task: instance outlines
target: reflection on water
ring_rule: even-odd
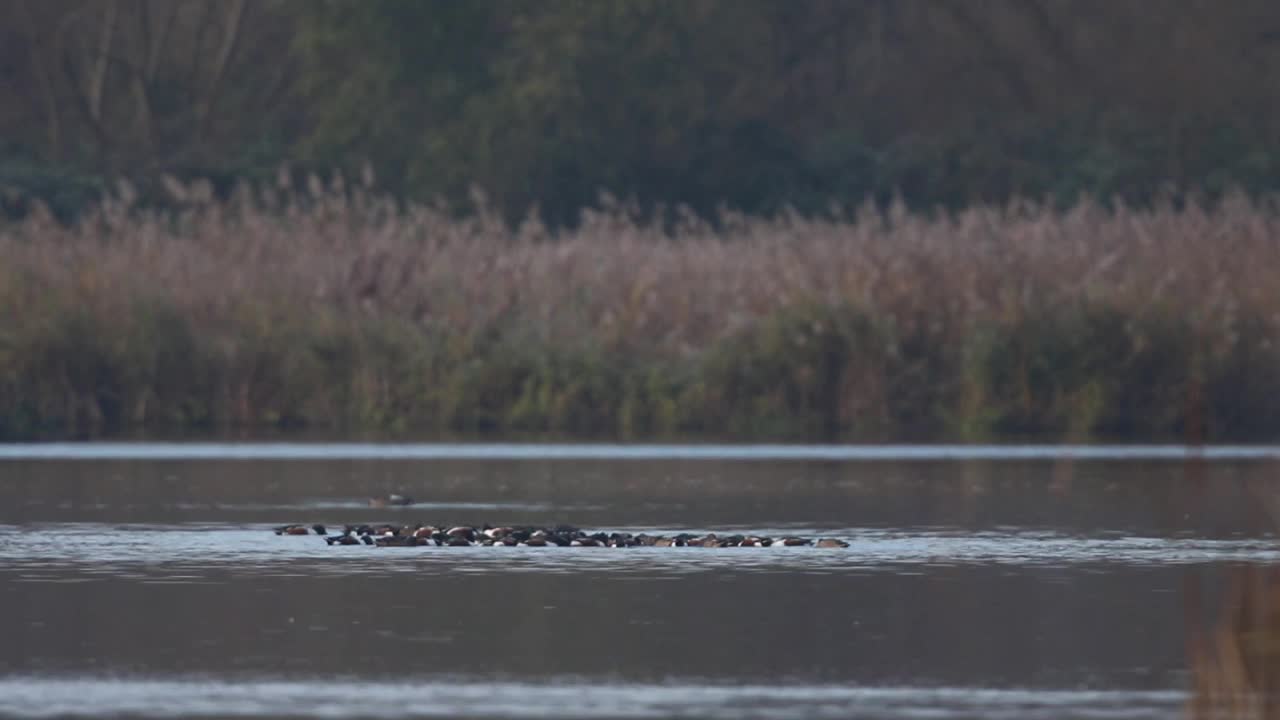
[[[1192,675],[1188,714],[1193,720],[1270,720],[1280,716],[1280,568],[1246,565],[1228,568],[1225,574],[1227,591],[1216,616],[1206,623],[1202,606],[1200,578],[1188,578],[1188,646]]]
[[[56,446],[12,446],[0,473],[0,715],[599,717],[1145,718],[1167,717],[1187,699],[1186,588],[1190,579],[1220,578],[1227,567],[1277,565],[1280,551],[1260,488],[1271,490],[1274,451],[1263,448],[1210,449],[1186,464],[1179,449],[980,449],[973,455],[858,448],[859,457],[788,448],[638,450],[553,449],[490,445],[482,458],[474,446],[415,446],[375,458],[367,446],[85,446],[58,461]],[[841,537],[850,548],[413,548],[329,547],[317,536],[276,537],[273,524],[383,522],[552,524],[656,532],[740,531]],[[426,500],[408,508],[370,508],[366,499],[395,492]],[[1220,601],[1214,580],[1201,580],[1210,601]]]

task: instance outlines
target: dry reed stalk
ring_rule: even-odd
[[[1280,717],[1280,567],[1241,565],[1226,569],[1229,578],[1216,621],[1208,629],[1203,628],[1204,612],[1200,583],[1189,575],[1185,593],[1188,662],[1192,680],[1191,695],[1187,704],[1187,715],[1194,720],[1272,720]],[[1280,501],[1271,478],[1257,478],[1243,486],[1247,497],[1253,501],[1253,514],[1245,520],[1261,529],[1274,529],[1280,521]],[[1206,478],[1201,477],[1202,490],[1208,487]]]
[[[1198,326],[1227,338],[1233,315],[1244,309],[1261,310],[1273,325],[1280,306],[1280,285],[1268,270],[1277,255],[1275,213],[1246,204],[1209,213],[1200,210],[1108,213],[1085,205],[1062,216],[1048,211],[1023,217],[987,207],[965,211],[953,221],[909,217],[890,227],[866,220],[854,224],[796,219],[739,221],[739,235],[721,235],[702,227],[672,240],[652,226],[596,221],[551,241],[526,238],[490,221],[454,220],[420,207],[402,216],[369,218],[356,207],[334,203],[272,215],[252,207],[196,210],[172,224],[155,217],[101,217],[67,230],[37,224],[12,226],[0,233],[0,244],[10,265],[29,279],[54,287],[81,285],[91,294],[99,282],[108,296],[158,293],[187,307],[223,308],[245,298],[323,305],[346,310],[479,327],[510,313],[526,313],[546,336],[603,329],[626,317],[628,338],[647,348],[702,347],[726,330],[796,302],[855,303],[907,325],[927,318],[940,330],[958,331],[980,319],[1013,320],[1033,306],[1101,301],[1138,313],[1162,304],[1196,319]]]
[[[1199,630],[1199,618],[1189,617],[1188,650],[1193,683],[1186,714],[1195,720],[1272,720],[1280,717],[1280,575],[1276,569],[1249,566],[1234,569],[1222,615],[1217,624],[1206,633]],[[1194,592],[1188,604],[1191,610],[1199,610]]]
[[[426,205],[404,208],[366,191],[316,188],[309,192],[241,189],[228,202],[192,201],[175,214],[150,213],[116,202],[66,228],[37,213],[24,222],[0,225],[0,310],[11,336],[35,336],[71,308],[99,327],[111,327],[139,308],[164,307],[248,376],[254,373],[253,338],[279,335],[298,323],[354,327],[391,323],[444,339],[460,354],[495,334],[531,348],[592,348],[629,357],[680,361],[697,355],[793,307],[852,307],[890,330],[891,345],[909,337],[945,353],[968,347],[982,328],[1014,328],[1044,314],[1102,307],[1129,320],[1126,331],[1136,349],[1147,343],[1147,318],[1177,318],[1195,336],[1186,346],[1201,348],[1208,362],[1250,342],[1263,348],[1280,339],[1280,214],[1271,204],[1234,197],[1212,208],[1107,209],[1087,201],[1063,213],[1021,202],[1005,207],[978,207],[938,218],[864,208],[844,219],[723,217],[719,228],[687,217],[672,234],[621,206],[586,214],[580,227],[552,234],[534,218],[513,229],[491,214],[459,219]],[[885,388],[861,388],[862,396],[892,399]],[[884,349],[891,359],[904,351],[895,345]],[[187,189],[183,198],[209,194]]]

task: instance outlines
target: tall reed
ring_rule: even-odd
[[[0,437],[84,434],[131,428],[311,427],[427,432],[536,432],[639,437],[682,434],[763,439],[1041,435],[1060,437],[1235,439],[1274,436],[1280,427],[1280,211],[1272,204],[1233,196],[1218,204],[1136,210],[1085,202],[1061,213],[1025,201],[935,217],[864,206],[826,218],[721,216],[714,224],[680,212],[658,223],[615,201],[584,215],[578,227],[552,234],[534,216],[513,229],[491,212],[464,218],[313,178],[308,187],[241,188],[229,199],[215,200],[208,186],[169,184],[179,210],[158,212],[132,206],[129,191],[68,227],[39,212],[0,228]]]

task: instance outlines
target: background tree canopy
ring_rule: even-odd
[[[1142,202],[1170,189],[1214,194],[1231,185],[1259,193],[1280,188],[1280,5],[1266,0],[1179,0],[1154,6],[1143,0],[864,0],[323,0],[0,0],[0,186],[71,213],[116,176],[128,176],[146,192],[162,174],[209,177],[219,184],[270,175],[281,165],[318,170],[373,168],[384,188],[411,198],[438,198],[464,210],[478,189],[512,219],[537,208],[552,222],[570,222],[604,191],[647,207],[683,204],[705,213],[723,205],[758,214],[793,206],[805,213],[900,193],[911,205],[955,207],[1023,195],[1069,201],[1084,193]]]

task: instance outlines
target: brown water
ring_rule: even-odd
[[[1175,715],[1186,696],[1184,592],[1190,583],[1211,591],[1226,566],[1280,561],[1263,502],[1276,470],[1273,452],[1242,449],[1189,460],[1180,452],[1101,453],[989,448],[975,454],[880,449],[863,455],[754,449],[552,449],[469,446],[265,446],[7,446],[0,474],[0,715],[292,716],[593,717],[1145,718]],[[664,531],[748,530],[842,537],[850,548],[329,548],[318,537],[274,537],[273,524],[359,521],[573,524],[589,528]],[[424,501],[411,508],[369,509],[366,497],[400,492]]]

